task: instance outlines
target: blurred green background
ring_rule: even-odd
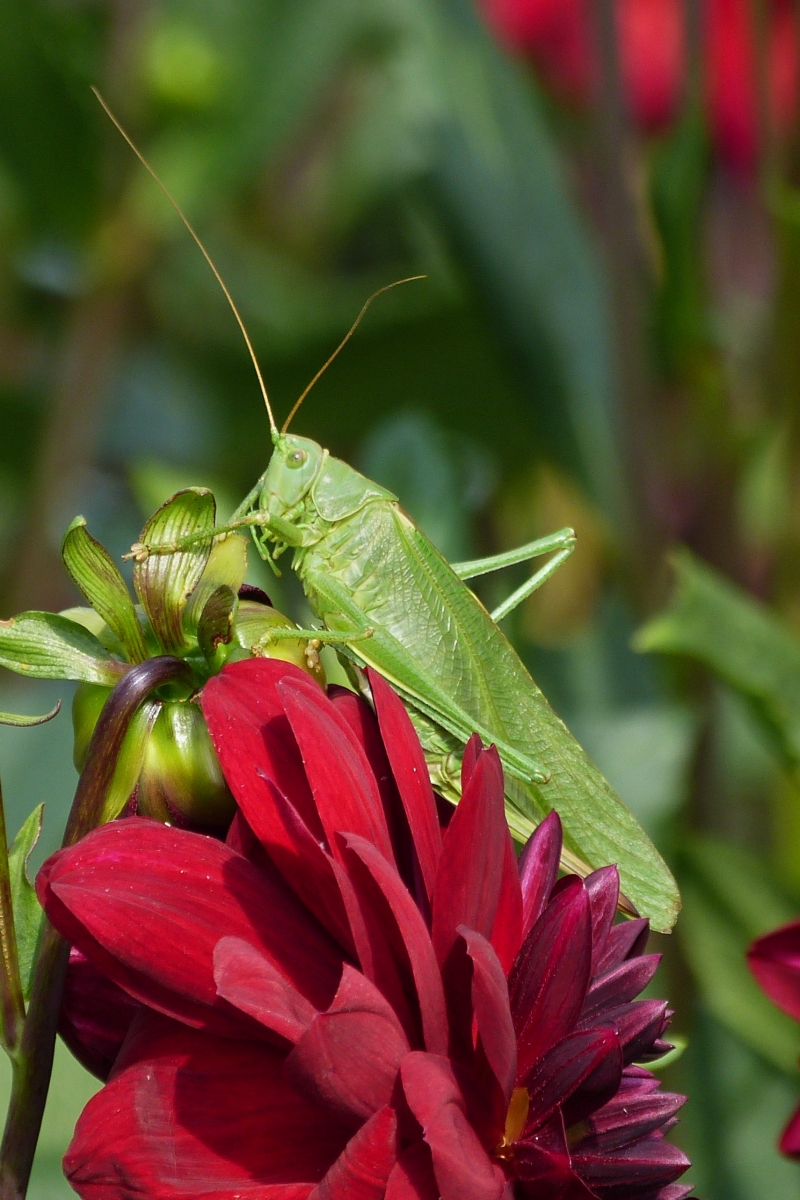
[[[685,907],[656,983],[676,1007],[674,1030],[689,1041],[666,1083],[691,1095],[676,1135],[696,1163],[690,1176],[708,1200],[785,1200],[800,1196],[800,1169],[780,1158],[773,1145],[800,1092],[800,1028],[772,1009],[747,976],[742,957],[748,940],[800,911],[800,189],[792,134],[778,147],[766,138],[755,170],[734,173],[715,154],[703,104],[699,53],[671,119],[656,137],[636,131],[622,103],[613,46],[606,46],[597,101],[582,108],[559,103],[524,59],[504,52],[468,0],[4,0],[0,14],[0,600],[3,615],[77,602],[59,559],[60,537],[77,511],[116,556],[128,549],[150,511],[181,485],[207,484],[229,512],[263,470],[270,448],[264,409],[235,322],[194,244],[91,96],[98,84],[200,232],[239,305],[262,363],[279,420],[335,346],[371,291],[395,279],[422,272],[428,277],[379,298],[351,343],[310,395],[294,425],[393,490],[448,557],[492,552],[571,523],[580,537],[574,558],[506,624],[538,682],[666,854],[681,883]],[[3,672],[0,710],[43,712],[60,696],[67,709],[50,726],[0,730],[0,766],[11,835],[34,805],[45,801],[45,828],[36,863],[57,846],[74,786],[67,686],[29,685]],[[31,1197],[68,1196],[57,1161],[93,1082],[60,1051]],[[274,580],[254,561],[251,577],[299,619],[303,602],[290,577]],[[496,604],[525,574],[488,578],[482,596]]]

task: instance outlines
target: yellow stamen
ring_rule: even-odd
[[[528,1117],[530,1098],[526,1088],[516,1088],[513,1092],[508,1108],[503,1140],[494,1152],[498,1158],[510,1158],[513,1144],[522,1136]]]

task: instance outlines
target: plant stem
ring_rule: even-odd
[[[0,1033],[6,1050],[12,1058],[17,1049],[24,1020],[25,1012],[19,969],[18,954],[13,912],[8,857],[8,848],[2,790],[0,786]]]
[[[45,920],[37,949],[28,1011],[14,1064],[12,1092],[0,1154],[0,1200],[25,1200],[50,1081],[63,987],[71,946]],[[85,766],[77,786],[63,841],[64,848],[73,845],[97,825],[125,735],[136,710],[152,691],[167,682],[192,679],[189,665],[171,656],[159,656],[131,668],[110,694],[92,736]]]

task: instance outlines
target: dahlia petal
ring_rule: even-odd
[[[405,1095],[412,1112],[422,1127],[424,1139],[430,1147],[441,1200],[501,1200],[505,1189],[503,1173],[491,1162],[464,1113],[464,1100],[450,1064],[446,1059],[422,1052],[411,1052],[405,1057],[401,1066],[401,1076]]]
[[[570,1128],[582,1121],[612,1099],[626,1082],[621,1044],[617,1041],[617,1048],[606,1056],[562,1105],[562,1114],[566,1127]],[[658,1084],[654,1077],[649,1076],[656,1088]]]
[[[73,947],[70,954],[59,1018],[58,1032],[75,1057],[91,1073],[104,1082],[107,1078],[140,1005],[110,979],[97,970],[77,948]]]
[[[776,1005],[796,1020],[800,1020],[800,921],[794,921],[754,941],[748,951],[747,958],[750,969],[761,987]]]
[[[658,1137],[648,1137],[614,1152],[602,1153],[585,1153],[580,1146],[573,1150],[572,1159],[573,1167],[587,1182],[592,1188],[625,1185],[629,1188],[671,1184],[691,1165],[689,1160],[677,1146]]]
[[[403,1151],[389,1177],[384,1200],[439,1200],[439,1189],[433,1169],[431,1154],[428,1146],[420,1141]]]
[[[602,1014],[602,1023],[615,1030],[623,1047],[623,1055],[626,1065],[640,1059],[652,1049],[654,1043],[664,1029],[667,1019],[667,1002],[642,1000],[606,1009]],[[580,1027],[586,1027],[593,1023],[596,1018],[581,1016]]]
[[[237,936],[256,945],[317,1008],[326,1008],[335,992],[341,969],[341,953],[278,878],[274,879],[218,841],[202,835],[167,827],[146,819],[132,818],[103,826],[72,847],[58,852],[45,863],[36,879],[40,899],[53,925],[105,974],[136,999],[191,1025],[240,1036],[242,1023],[250,1024],[217,995],[213,974],[213,949],[222,936]]]
[[[336,1114],[343,1120],[363,1121],[386,1106],[391,1098],[400,1064],[409,1049],[407,1040],[394,1012],[382,995],[362,974],[345,964],[340,986],[328,1012],[318,1014],[286,1060],[286,1076],[290,1083],[325,1109]]]
[[[553,809],[533,833],[520,854],[518,865],[523,901],[523,924],[522,933],[523,941],[542,913],[557,879],[562,845],[562,825],[557,812]]]
[[[480,757],[484,751],[484,746],[479,734],[475,732],[470,737],[467,742],[462,756],[461,773],[461,778],[462,792],[466,787]]]
[[[364,976],[373,984],[389,1003],[400,1021],[408,1037],[413,1041],[418,1035],[418,1020],[412,1012],[405,991],[400,966],[393,951],[382,914],[376,910],[374,890],[366,891],[363,886],[356,887],[350,875],[341,862],[331,859],[332,864],[345,908],[357,958]],[[346,850],[344,838],[339,835],[337,839]]]
[[[492,747],[480,755],[444,836],[433,901],[432,938],[438,961],[444,963],[457,937],[457,927],[462,924],[489,938],[492,932],[502,883],[507,842],[510,838],[505,818],[502,768],[496,749]]]
[[[522,943],[523,915],[523,901],[516,857],[511,838],[506,838],[503,871],[499,899],[490,941],[495,950],[504,970],[508,974]]]
[[[573,1029],[582,1009],[588,984],[591,958],[591,926],[588,896],[582,882],[576,877],[570,877],[529,933],[510,975],[509,986],[512,1013],[518,1036],[518,1077],[525,1078],[536,1061],[543,1053]]]
[[[623,1092],[587,1119],[588,1132],[573,1149],[582,1153],[602,1153],[615,1150],[645,1137],[656,1130],[665,1132],[665,1128],[686,1101],[686,1096],[656,1091],[637,1095]]]
[[[526,1078],[525,1085],[529,1094],[529,1110],[528,1127],[534,1130],[548,1120],[553,1114],[608,1057],[619,1059],[619,1042],[612,1030],[600,1029],[591,1031],[572,1033],[563,1039],[540,1059]]]
[[[514,1145],[514,1160],[519,1177],[524,1183],[535,1187],[526,1189],[529,1195],[541,1196],[546,1200],[560,1200],[572,1178],[569,1151],[561,1115],[557,1112],[538,1129]]]
[[[293,1043],[297,1042],[309,1028],[318,1012],[288,981],[267,958],[247,942],[235,937],[224,937],[214,949],[214,976],[219,994],[236,1008],[252,1017],[261,1024]]]
[[[594,979],[586,997],[583,1013],[584,1018],[601,1012],[606,1008],[629,1002],[641,993],[654,976],[661,959],[660,954],[638,956]]]
[[[385,1107],[374,1114],[355,1134],[322,1180],[310,1195],[309,1200],[383,1200],[388,1179],[397,1160],[397,1116],[393,1109]]]
[[[411,967],[419,1003],[426,1048],[432,1053],[445,1054],[447,1050],[447,1020],[441,976],[428,930],[416,904],[396,872],[369,841],[348,833],[344,838],[346,846],[363,864],[391,910]]]
[[[308,678],[300,668],[278,659],[254,658],[225,666],[220,673],[210,678],[202,690],[200,701],[213,743],[227,782],[255,835],[267,846],[285,844],[285,835],[269,809],[263,811],[263,790],[256,782],[258,768],[275,782],[281,794],[289,797],[317,838],[322,836],[322,829],[298,748],[277,690],[277,684],[284,679]]]
[[[672,1184],[664,1188],[659,1190],[653,1200],[683,1200],[690,1195],[693,1189],[692,1185],[686,1186],[678,1184]]]
[[[788,1156],[796,1159],[800,1159],[800,1108],[798,1108],[792,1116],[785,1128],[781,1136],[779,1143],[779,1147],[782,1153]]]
[[[649,936],[649,921],[645,918],[637,918],[623,921],[613,926],[607,936],[605,944],[593,970],[593,974],[602,974],[626,960],[644,954]]]
[[[615,917],[619,898],[619,876],[616,866],[607,866],[593,872],[583,880],[589,897],[592,921],[592,976],[596,973],[598,964]]]
[[[204,1035],[144,1009],[135,1021],[109,1083],[92,1098],[80,1117],[63,1166],[72,1186],[84,1200],[231,1200],[234,1195],[246,1200],[304,1200],[343,1150],[349,1136],[342,1126],[307,1103],[283,1079],[283,1053],[268,1044]]]
[[[380,794],[365,753],[349,724],[313,681],[300,672],[300,676],[280,680],[277,688],[301,753],[318,812],[332,853],[336,856],[335,834],[340,831],[356,832],[375,845],[389,862],[395,862]]]
[[[461,925],[458,931],[464,940],[467,952],[473,964],[472,997],[476,1025],[486,1057],[503,1094],[506,1109],[514,1088],[517,1071],[516,1037],[511,1016],[506,978],[499,960],[490,943],[478,934]]]
[[[427,765],[418,736],[401,700],[378,673],[368,668],[367,672],[383,739],[407,819],[429,901],[432,900],[437,867],[442,845],[442,838],[433,791],[430,782]]]

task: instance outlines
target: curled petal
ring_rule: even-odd
[[[518,865],[523,901],[523,922],[522,933],[523,941],[542,913],[557,879],[562,843],[562,825],[557,813],[554,809],[541,823],[530,837],[519,857]]]
[[[89,1103],[80,1118],[63,1166],[72,1186],[84,1200],[198,1200],[229,1200],[233,1195],[248,1200],[304,1200],[347,1144],[347,1130],[300,1097],[283,1078],[284,1054],[268,1044],[218,1038],[197,1032],[144,1009],[132,1028],[109,1083]]]
[[[310,1195],[309,1200],[383,1200],[387,1183],[397,1159],[397,1118],[393,1109],[385,1107],[374,1114],[356,1133],[323,1179]]]
[[[616,913],[619,896],[619,876],[616,867],[608,866],[592,872],[584,881],[589,898],[592,921],[592,975],[596,973]]]
[[[101,1080],[107,1079],[140,1005],[112,981],[96,969],[78,949],[73,947],[71,951],[60,1012],[58,1032],[73,1054],[84,1067]]]
[[[430,1150],[423,1142],[417,1142],[402,1152],[389,1177],[385,1196],[385,1200],[439,1200],[439,1190],[433,1168]]]
[[[461,925],[459,932],[464,939],[466,949],[473,966],[472,997],[475,1024],[487,1059],[501,1090],[506,1108],[511,1097],[517,1075],[517,1061],[516,1040],[510,1009],[507,982],[501,965],[490,943],[480,935]]]
[[[528,1128],[534,1130],[549,1120],[558,1107],[562,1106],[583,1083],[609,1058],[618,1063],[621,1072],[621,1057],[618,1037],[609,1028],[585,1032],[572,1033],[563,1039],[540,1059],[527,1077],[525,1085],[529,1094],[529,1109]]]
[[[292,1043],[296,1043],[310,1027],[317,1013],[315,1008],[298,992],[267,958],[247,942],[235,937],[227,937],[220,940],[214,951],[214,974],[218,994],[238,1009]]]
[[[362,975],[345,965],[340,986],[328,1012],[318,1014],[286,1060],[287,1079],[300,1091],[342,1120],[358,1124],[389,1104],[401,1061],[408,1050],[408,1042],[393,1010],[373,985]]]

